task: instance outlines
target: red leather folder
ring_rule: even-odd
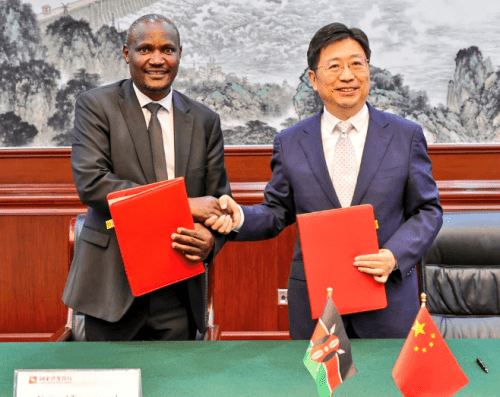
[[[107,197],[125,269],[133,296],[139,296],[200,274],[204,272],[204,264],[188,262],[183,255],[174,250],[171,246],[171,235],[180,227],[195,229],[190,209],[183,177],[170,180],[142,186],[117,192],[110,193]]]
[[[369,204],[297,215],[298,225],[312,316],[313,320],[320,317],[324,308],[325,296],[328,287],[332,287],[332,298],[340,314],[346,314],[379,309],[387,307],[387,301],[384,284],[377,283],[372,276],[360,272],[353,264],[355,257],[359,255],[378,253],[379,249],[373,207]]]

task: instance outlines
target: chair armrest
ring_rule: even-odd
[[[220,334],[219,327],[218,325],[214,325],[207,328],[204,338],[205,341],[216,341],[220,340]]]
[[[49,342],[61,342],[70,340],[72,338],[73,316],[73,310],[70,308],[68,308],[67,319],[67,321],[65,325],[57,330],[49,339]]]
[[[72,330],[65,327],[61,327],[50,337],[48,341],[51,342],[62,342],[67,341],[71,338]]]

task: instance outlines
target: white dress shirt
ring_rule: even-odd
[[[330,177],[333,181],[333,172],[335,149],[336,143],[340,136],[340,132],[338,130],[334,130],[335,127],[341,120],[330,113],[325,108],[321,120],[321,134],[324,154]],[[353,144],[356,156],[357,174],[358,175],[367,134],[369,119],[369,112],[366,103],[358,113],[347,120],[355,127],[348,134]]]
[[[340,119],[330,113],[324,108],[323,114],[321,118],[321,132],[324,154],[330,177],[332,180],[335,149],[336,142],[340,136],[340,132],[334,129]],[[366,103],[358,113],[347,120],[353,125],[355,129],[350,131],[349,134],[355,150],[356,155],[357,171],[358,175],[366,139],[369,121],[369,111]],[[244,215],[241,206],[239,206],[241,217],[241,222],[233,231],[238,232],[242,226],[244,221]]]
[[[166,160],[168,179],[172,179],[175,178],[175,158],[174,135],[174,126],[172,100],[172,88],[167,96],[159,101],[153,101],[139,90],[134,83],[133,86],[140,105],[145,118],[146,124],[148,127],[151,117],[151,113],[144,106],[152,102],[162,105],[157,115],[161,126],[163,139],[164,149]]]

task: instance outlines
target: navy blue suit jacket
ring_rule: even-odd
[[[380,247],[388,248],[395,256],[399,269],[393,272],[386,283],[388,305],[385,309],[350,315],[350,321],[359,337],[406,337],[418,310],[418,291],[415,267],[434,239],[442,224],[442,209],[439,202],[439,193],[431,172],[432,167],[422,129],[419,125],[397,116],[379,111],[368,105],[370,117],[368,130],[357,182],[351,205],[370,204],[374,207],[375,216],[379,223],[378,236]],[[240,241],[259,240],[274,237],[286,227],[296,221],[295,215],[341,207],[327,169],[321,137],[321,112],[283,131],[276,136],[271,164],[273,175],[265,190],[263,203],[243,208],[245,220],[236,240]],[[307,294],[300,297],[293,291],[289,291],[289,305],[290,333],[294,339],[309,339],[310,326],[304,328],[302,324],[311,320],[294,299],[305,299],[309,307]],[[290,274],[290,280],[305,280],[300,242],[297,238]]]

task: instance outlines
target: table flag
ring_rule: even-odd
[[[322,315],[318,322],[311,338],[310,343],[303,360],[304,364],[315,380],[320,397],[329,397],[335,388],[348,378],[357,373],[357,370],[352,360],[351,349],[350,344],[341,317],[336,308],[331,296],[331,288],[329,288],[326,304]]]
[[[393,379],[402,393],[406,397],[418,397],[429,396],[444,397],[451,396],[468,384],[468,380],[432,319],[425,305],[425,294],[422,294],[423,303],[400,353],[392,372]]]

